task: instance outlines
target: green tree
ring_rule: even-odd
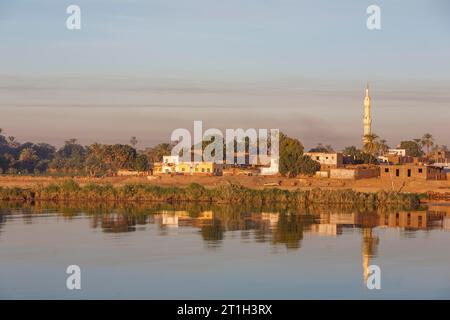
[[[371,164],[376,162],[376,158],[372,155],[364,152],[362,150],[358,149],[354,146],[350,146],[345,148],[344,147],[343,154],[348,157],[351,158],[351,163],[356,164]]]
[[[304,148],[300,141],[296,139],[287,137],[286,135],[280,132],[279,137],[279,170],[280,174],[284,176],[293,177],[299,174],[299,162],[303,155]]]
[[[28,172],[33,172],[39,160],[39,158],[36,153],[32,148],[29,147],[22,150],[19,157],[20,168],[21,170],[25,170]]]
[[[360,151],[359,149],[358,149],[354,146],[347,146],[349,147],[345,147],[343,151],[343,154],[347,156],[353,156],[353,157],[357,155]]]
[[[85,161],[85,168],[87,173],[91,176],[98,176],[107,174],[112,172],[111,165],[103,160],[104,154],[106,147],[98,143],[95,143],[87,147],[87,155]]]
[[[147,156],[143,154],[139,154],[136,158],[135,169],[142,172],[144,171],[148,171],[149,167],[149,164]]]
[[[406,155],[409,156],[415,157],[419,157],[423,155],[423,152],[421,147],[420,144],[415,141],[401,141],[400,145],[400,149],[405,149],[406,151]]]
[[[299,160],[297,165],[298,167],[298,171],[300,174],[309,175],[313,175],[315,172],[320,171],[320,163],[311,159],[309,156],[303,155]]]
[[[51,168],[65,173],[78,173],[83,172],[86,153],[86,151],[84,147],[78,144],[76,139],[71,139],[66,141],[64,146],[57,151],[50,165]]]
[[[304,148],[301,142],[297,139],[289,137],[282,133],[280,133],[279,140],[279,171],[281,175],[290,177],[294,177],[300,174],[313,174],[320,169],[320,164],[309,157],[303,154]]]
[[[145,153],[146,152],[148,159],[151,163],[158,162],[162,162],[163,156],[166,155],[171,155],[171,151],[173,147],[173,145],[168,143],[161,143],[152,148],[146,149]]]

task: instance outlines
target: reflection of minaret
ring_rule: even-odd
[[[367,135],[371,135],[371,125],[372,121],[371,118],[371,100],[369,94],[369,88],[368,83],[365,90],[364,107],[364,114],[363,123],[364,127],[363,144],[365,144],[366,140],[365,136]]]
[[[368,273],[369,259],[375,255],[376,255],[376,251],[378,242],[378,238],[373,236],[372,233],[372,228],[370,227],[366,227],[362,229],[363,241],[362,246],[363,268],[364,283],[367,283]]]

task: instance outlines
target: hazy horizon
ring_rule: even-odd
[[[172,131],[177,128],[192,129],[194,120],[202,120],[205,128],[276,128],[298,139],[309,149],[318,143],[331,144],[337,151],[348,145],[361,146],[364,87],[368,81],[371,87],[373,131],[394,147],[401,141],[421,137],[426,131],[434,135],[436,144],[450,145],[448,122],[450,118],[450,37],[450,4],[444,0],[399,2],[377,1],[382,13],[382,30],[370,32],[366,27],[366,8],[372,1],[347,1],[340,3],[325,1],[213,1],[199,0],[190,2],[144,1],[75,1],[81,7],[82,29],[78,31],[67,31],[65,8],[74,2],[45,0],[38,3],[0,1],[0,128],[20,141],[46,142],[59,146],[66,140],[76,137],[81,144],[99,143],[128,143],[131,136],[137,136],[139,149],[169,141]]]

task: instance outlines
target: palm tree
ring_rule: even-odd
[[[364,144],[363,148],[364,152],[365,152],[375,157],[379,150],[380,146],[380,145],[378,141],[378,135],[374,134],[369,134],[364,136]]]
[[[429,133],[427,133],[423,135],[421,142],[422,146],[426,147],[427,149],[427,154],[429,153],[429,149],[434,145],[434,140],[433,136]]]
[[[387,141],[384,139],[383,139],[379,141],[379,149],[381,154],[384,155],[389,151],[389,146],[387,145]]]
[[[66,141],[65,142],[66,145],[72,145],[76,144],[78,140],[76,138],[72,138]]]
[[[136,137],[135,136],[131,137],[130,142],[130,143],[133,147],[134,149],[135,147],[138,143],[138,141]]]
[[[16,141],[14,136],[8,136],[8,143],[10,146],[15,148],[19,146],[19,143]]]

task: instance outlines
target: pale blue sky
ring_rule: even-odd
[[[339,148],[360,143],[363,89],[366,82],[370,82],[372,90],[374,131],[385,138],[393,146],[403,139],[415,138],[428,131],[435,135],[438,143],[450,145],[450,132],[447,124],[450,118],[450,3],[444,0],[422,1],[324,1],[276,0],[96,1],[12,1],[0,0],[0,127],[22,140],[46,140],[59,145],[69,137],[78,137],[81,142],[128,142],[130,135],[136,135],[142,147],[169,139],[173,129],[180,127],[192,128],[192,120],[204,120],[204,127],[234,128],[238,127],[277,128],[299,138],[309,147],[321,141]],[[77,3],[81,8],[82,31],[70,31],[65,28],[66,6]],[[366,7],[376,3],[381,7],[382,31],[369,31],[366,27]]]

